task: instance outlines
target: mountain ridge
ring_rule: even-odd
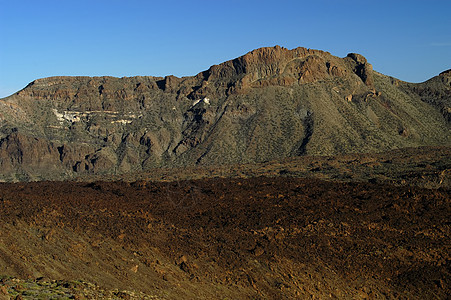
[[[299,47],[291,50],[276,46],[257,49],[237,58],[213,66],[195,76],[179,77],[174,76],[158,77],[149,76],[121,77],[56,76],[35,80],[12,96],[0,99],[0,166],[3,170],[0,179],[7,181],[75,178],[82,174],[116,174],[165,167],[189,165],[222,165],[232,163],[249,163],[301,155],[330,155],[358,152],[377,152],[407,147],[430,146],[450,146],[451,74],[448,70],[420,84],[408,83],[373,71],[372,65],[360,54],[351,53],[342,59],[327,52]]]

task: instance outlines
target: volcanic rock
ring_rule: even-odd
[[[195,76],[178,78],[174,76],[159,77],[143,76],[118,78],[110,77],[52,77],[35,80],[22,90],[11,96],[0,100],[0,180],[9,181],[70,179],[94,174],[112,175],[147,170],[157,167],[171,167],[195,165],[222,165],[234,163],[252,163],[301,155],[329,155],[362,152],[376,152],[409,147],[450,145],[451,97],[449,70],[423,83],[411,84],[377,73],[362,55],[353,53],[344,58],[334,56],[327,52],[299,47],[291,50],[278,46],[257,49],[237,58],[211,67]]]

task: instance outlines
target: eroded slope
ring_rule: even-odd
[[[290,50],[279,47],[257,49],[239,58],[216,65],[192,77],[136,77],[124,78],[102,77],[54,77],[36,80],[13,96],[0,100],[0,163],[2,180],[33,180],[75,178],[82,174],[118,174],[145,170],[163,166],[169,167],[191,165],[221,165],[233,163],[251,163],[303,155],[330,155],[343,153],[376,152],[407,147],[450,145],[450,126],[448,112],[450,105],[449,71],[423,84],[410,84],[376,73],[362,55],[350,54],[344,58],[335,57],[327,52],[302,48]]]

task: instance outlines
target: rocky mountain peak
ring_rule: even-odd
[[[179,78],[175,76],[157,77],[147,76],[125,77],[51,77],[36,80],[14,95],[0,100],[0,169],[4,170],[0,180],[22,180],[72,178],[84,174],[110,174],[143,170],[163,166],[176,166],[194,164],[223,164],[262,161],[300,155],[330,155],[342,153],[379,151],[405,147],[449,144],[450,71],[446,71],[432,80],[421,84],[409,84],[375,72],[364,56],[352,52],[342,59],[327,52],[299,47],[291,50],[279,46],[256,49],[242,56],[211,67],[195,76]]]
[[[344,59],[336,57],[327,52],[300,47],[290,50],[279,46],[256,49],[238,58],[213,66],[193,77],[179,78],[175,76],[158,77],[146,76],[130,77],[126,78],[77,76],[71,77],[58,76],[35,80],[22,90],[18,92],[18,96],[26,96],[38,99],[63,100],[61,99],[71,100],[78,103],[77,98],[91,97],[90,106],[85,109],[100,109],[103,101],[115,96],[124,99],[133,99],[150,90],[160,90],[167,93],[176,93],[181,98],[186,97],[193,100],[209,96],[222,97],[235,93],[240,94],[245,93],[250,88],[259,88],[267,86],[290,86],[330,79],[337,77],[349,77],[355,74],[369,87],[373,89],[372,67],[362,55],[351,53]],[[87,103],[79,103],[83,106]]]
[[[313,50],[301,47],[291,50],[278,46],[273,47],[265,47],[254,50],[240,57],[210,68],[211,75],[215,78],[223,78],[226,76],[252,75],[256,79],[260,79],[283,74],[288,64],[294,60],[302,60],[309,56],[318,56],[318,57],[330,55],[329,53],[318,50]]]
[[[349,56],[353,59],[344,59],[336,57],[325,51],[309,49],[301,47],[290,50],[279,46],[256,49],[238,58],[213,66],[208,70],[198,75],[198,77],[205,81],[212,82],[217,86],[228,87],[227,94],[234,93],[246,93],[247,88],[258,88],[268,86],[290,86],[330,79],[337,77],[348,77],[355,73],[366,85],[372,87],[372,80],[371,76],[372,66],[368,64],[363,56],[356,54]]]

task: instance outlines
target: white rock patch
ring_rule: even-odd
[[[53,112],[61,125],[66,121],[72,122],[80,122],[82,119],[82,117],[88,117],[94,114],[104,114],[111,118],[117,118],[119,112],[111,111],[88,111],[84,112],[72,111],[64,111],[61,113],[56,110],[58,109],[53,109]],[[132,119],[141,118],[142,116],[141,114],[137,116],[131,112],[123,114],[123,116],[130,119],[113,120],[111,123],[120,123],[125,124],[132,123]]]
[[[132,123],[132,120],[114,120],[116,121],[111,121],[112,124],[115,123],[125,124],[123,125],[128,124]]]
[[[210,105],[210,99],[206,97],[202,98],[204,99],[199,99],[194,101],[191,107],[193,107],[197,105],[198,103],[202,101],[204,103],[208,105]]]

